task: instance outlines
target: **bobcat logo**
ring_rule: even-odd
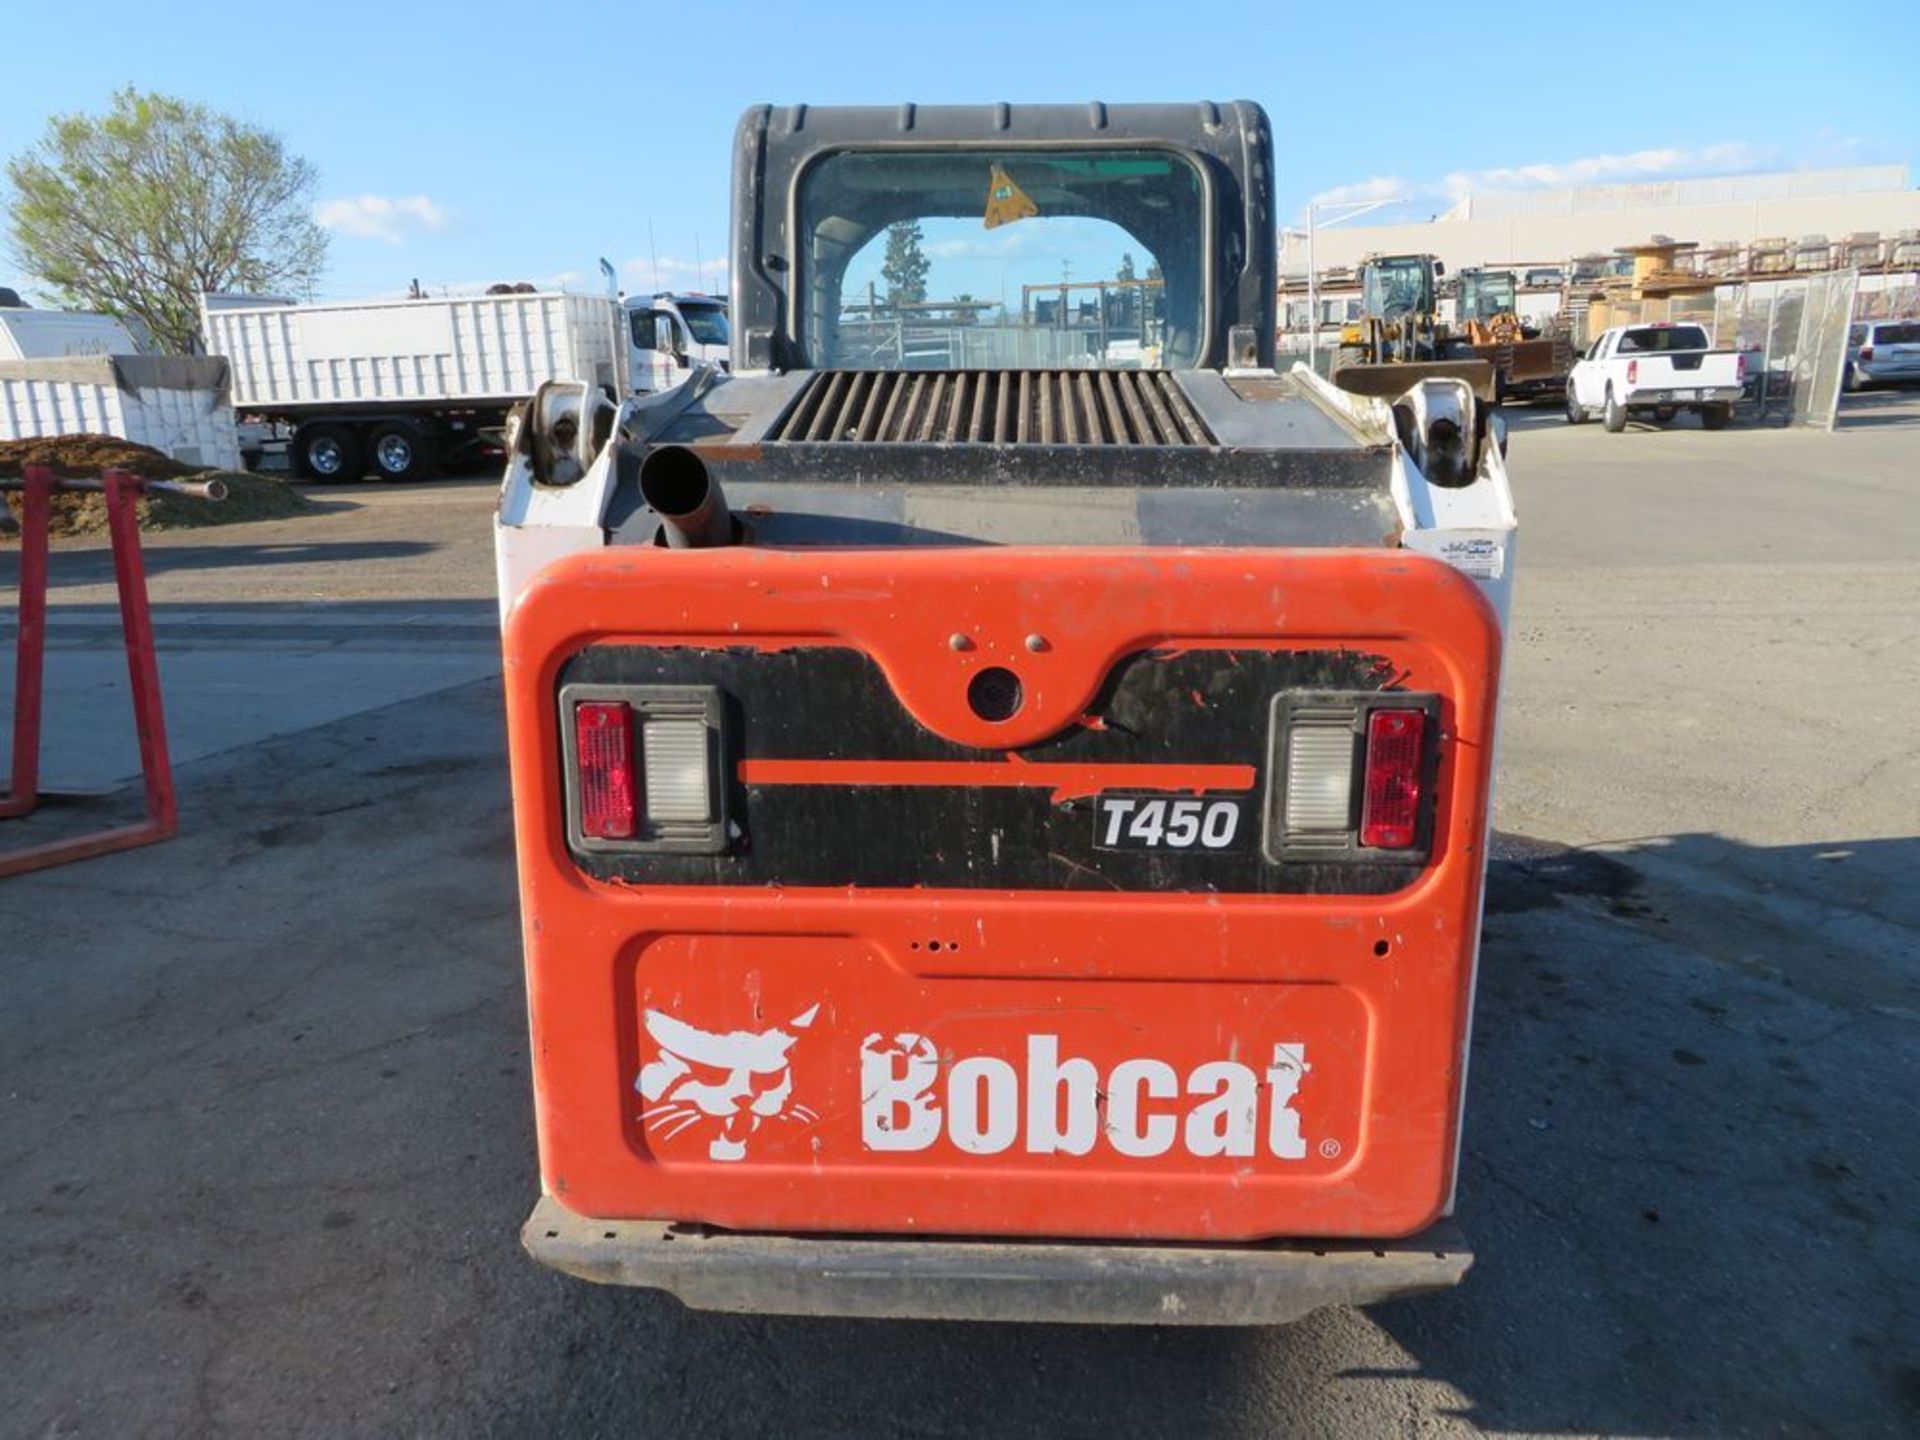
[[[791,1029],[708,1033],[662,1012],[648,1009],[642,1016],[646,1033],[659,1049],[658,1058],[641,1066],[634,1088],[646,1102],[645,1126],[664,1140],[701,1125],[718,1121],[718,1131],[709,1139],[708,1157],[716,1162],[744,1160],[747,1141],[767,1119],[810,1122],[820,1118],[810,1107],[789,1104],[793,1086],[788,1053],[801,1031],[813,1024],[820,1007],[816,1004],[787,1022]]]

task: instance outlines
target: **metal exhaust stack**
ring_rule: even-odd
[[[660,516],[667,545],[671,548],[704,548],[735,544],[736,527],[718,482],[712,477],[704,460],[693,449],[678,445],[663,445],[650,450],[642,460],[638,479],[643,500]]]

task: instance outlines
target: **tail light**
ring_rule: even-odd
[[[1736,356],[1736,380],[1743,384],[1747,376],[1748,363],[1746,354],[1742,352]]]
[[[1638,371],[1638,364],[1637,360],[1629,360],[1626,375],[1627,383],[1632,384],[1637,383]]]
[[[1871,362],[1874,357],[1874,350],[1872,345],[1864,345],[1858,352],[1858,359],[1864,361]]]
[[[579,703],[574,710],[575,743],[578,771],[580,829],[586,837],[605,840],[631,839],[636,833],[637,824],[632,709],[626,703],[597,701]]]
[[[1369,713],[1360,842],[1365,848],[1406,849],[1413,846],[1418,830],[1424,756],[1425,715],[1421,710],[1381,709]]]
[[[609,851],[720,854],[728,848],[730,788],[722,781],[724,708],[719,691],[706,687],[576,683],[562,686],[560,695],[570,838],[576,850],[588,853]]]
[[[1292,694],[1276,697],[1273,714],[1265,852],[1273,863],[1378,860],[1390,858],[1397,862],[1423,860],[1430,844],[1433,762],[1438,733],[1438,698],[1403,694]]]

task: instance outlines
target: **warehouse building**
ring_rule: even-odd
[[[1433,219],[1414,223],[1317,225],[1312,243],[1315,264],[1323,271],[1350,268],[1371,253],[1433,253],[1452,270],[1473,266],[1555,265],[1666,235],[1710,245],[1746,246],[1780,237],[1796,245],[1816,235],[1835,242],[1866,235],[1890,241],[1904,232],[1920,232],[1920,191],[1911,187],[1906,165],[1878,166],[1470,194]],[[1283,232],[1280,275],[1305,279],[1309,244],[1304,229]]]

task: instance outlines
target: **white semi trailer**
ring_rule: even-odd
[[[202,303],[203,334],[210,354],[226,358],[232,369],[233,406],[241,415],[290,428],[289,460],[296,475],[315,480],[351,480],[369,472],[389,481],[421,478],[501,430],[510,409],[550,379],[580,381],[616,400],[630,393],[629,321],[622,302],[607,296],[541,291],[452,298],[302,305],[270,297],[207,296]]]

